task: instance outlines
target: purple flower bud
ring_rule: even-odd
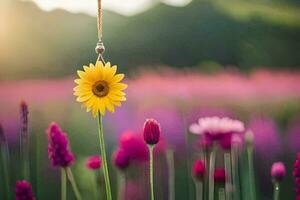
[[[74,161],[74,157],[72,152],[69,149],[69,142],[68,138],[66,134],[62,132],[58,125],[55,123],[51,123],[47,131],[48,137],[48,156],[51,161],[53,166],[57,166],[64,167],[70,166]]]
[[[223,183],[221,184],[225,183],[226,177],[225,169],[221,168],[217,168],[216,170],[215,168],[214,175],[214,181],[217,183]]]
[[[87,158],[86,162],[86,166],[87,168],[92,170],[99,169],[100,169],[102,164],[102,160],[100,156],[96,155],[92,156],[91,156]]]
[[[6,142],[6,137],[2,126],[0,123],[0,144]]]
[[[15,191],[15,199],[18,200],[35,200],[34,193],[33,195],[31,184],[25,180],[20,180],[16,182]]]
[[[200,160],[196,160],[193,165],[192,170],[192,174],[197,180],[202,181],[203,181],[205,175],[206,169],[204,161]]]
[[[144,125],[144,132],[143,130],[144,135],[144,139],[147,144],[152,145],[157,144],[159,142],[160,134],[160,126],[158,122],[156,120],[152,119],[147,119]]]
[[[123,170],[127,168],[129,166],[130,162],[130,158],[128,154],[124,149],[120,148],[116,150],[113,156],[113,162],[115,166],[119,169]]]
[[[28,110],[28,106],[26,102],[25,101],[21,101],[20,106],[21,122],[21,133],[23,134],[27,134],[28,132],[28,114],[29,114]]]
[[[281,181],[284,177],[286,174],[286,170],[284,164],[281,162],[276,162],[272,165],[271,172],[271,176],[277,181]]]

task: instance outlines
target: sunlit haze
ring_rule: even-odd
[[[67,10],[71,12],[82,12],[91,15],[95,15],[97,12],[97,1],[95,0],[39,0],[26,0],[29,1],[33,1],[42,9],[48,11],[59,8]],[[155,4],[160,2],[159,1],[149,0],[103,0],[103,7],[108,10],[114,11],[124,15],[133,15],[144,11],[155,5]],[[171,5],[176,6],[183,6],[189,3],[192,0],[161,0],[161,2]]]

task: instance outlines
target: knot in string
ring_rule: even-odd
[[[96,53],[101,54],[103,54],[105,52],[105,48],[103,42],[102,41],[98,41],[96,46],[95,49]]]

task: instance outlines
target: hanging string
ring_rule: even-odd
[[[102,0],[98,0],[98,8],[97,23],[98,39],[98,41],[95,50],[99,55],[97,60],[102,61],[103,64],[105,64],[105,62],[102,55],[104,53],[105,49],[102,39],[103,33],[103,28],[102,23],[103,25],[102,18]]]

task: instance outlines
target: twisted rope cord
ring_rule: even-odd
[[[99,41],[102,41],[102,29],[103,31],[102,24],[102,0],[98,0],[98,12],[97,21],[98,33],[98,37]]]
[[[98,38],[99,42],[98,40],[95,50],[97,54],[98,53],[99,54],[98,59],[100,62],[101,60],[104,65],[105,63],[105,62],[102,55],[104,53],[105,49],[102,39],[103,34],[103,30],[102,23],[103,25],[102,18],[103,18],[102,13],[102,0],[98,0],[98,9],[97,22]]]

